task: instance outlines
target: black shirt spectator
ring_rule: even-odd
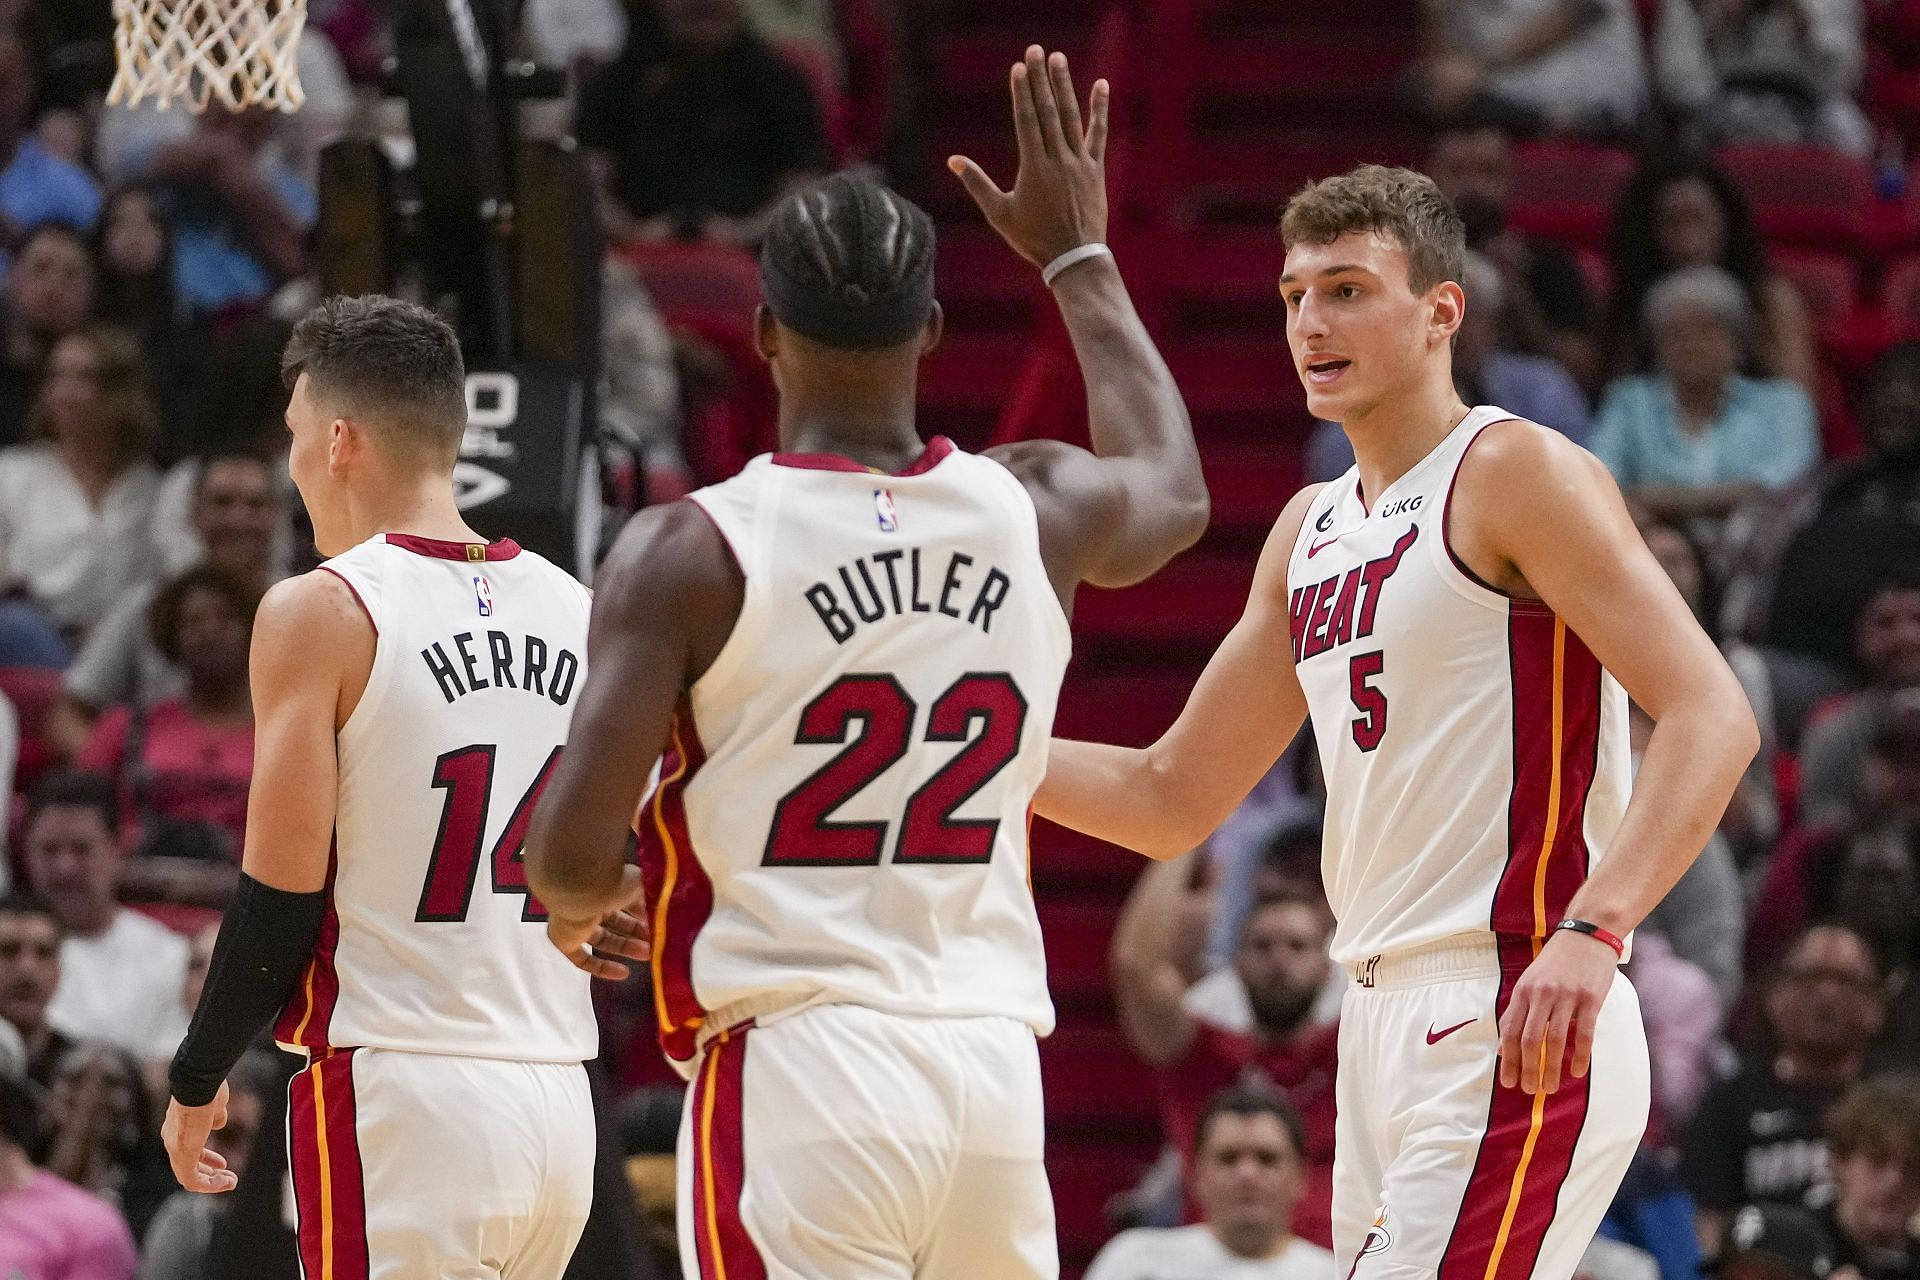
[[[1798,1202],[1821,1197],[1827,1184],[1826,1113],[1859,1074],[1870,1044],[1884,1020],[1885,1002],[1880,973],[1868,944],[1848,929],[1819,925],[1805,932],[1790,949],[1765,998],[1765,1014],[1773,1043],[1771,1054],[1751,1054],[1737,1074],[1709,1088],[1684,1142],[1685,1179],[1699,1206],[1701,1243],[1711,1252],[1717,1245],[1733,1208],[1754,1201]]]
[[[583,92],[578,123],[579,140],[597,153],[609,235],[616,239],[663,239],[670,235],[751,244],[759,239],[759,218],[795,179],[830,167],[819,108],[803,75],[745,27],[735,0],[653,0],[652,11],[636,18],[625,49]]]

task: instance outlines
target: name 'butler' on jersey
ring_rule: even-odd
[[[744,601],[732,635],[679,711],[658,787],[639,823],[655,946],[656,1010],[669,1056],[686,1063],[702,1032],[832,999],[913,1015],[1013,1017],[1045,1035],[1054,1022],[1028,877],[1027,811],[1041,778],[1070,641],[1066,619],[1043,566],[1032,499],[1005,467],[936,438],[912,468],[885,476],[833,455],[763,455],[733,479],[693,495],[726,539],[744,577]]]

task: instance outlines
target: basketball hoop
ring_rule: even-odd
[[[164,111],[176,100],[198,113],[215,100],[231,112],[257,106],[292,112],[304,102],[297,66],[298,41],[306,19],[306,0],[113,0],[117,72],[106,101],[134,107],[151,98]]]

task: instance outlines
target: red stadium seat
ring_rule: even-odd
[[[36,667],[0,667],[0,691],[14,707],[19,722],[20,748],[15,777],[15,787],[26,791],[36,779],[56,762],[53,746],[46,736],[47,721],[62,689],[62,673],[58,670]]]
[[[1614,148],[1571,142],[1536,142],[1519,145],[1514,152],[1511,173],[1510,218],[1514,225],[1530,233],[1594,248],[1602,248],[1618,195],[1632,174],[1636,164],[1630,153]]]
[[[1821,148],[1754,144],[1724,148],[1715,156],[1750,198],[1762,233],[1767,239],[1858,253],[1871,243],[1877,199],[1872,170],[1864,161]]]
[[[1772,255],[1772,265],[1796,286],[1816,323],[1824,331],[1832,331],[1854,312],[1858,302],[1858,279],[1855,264],[1851,256],[1817,249],[1783,248]]]

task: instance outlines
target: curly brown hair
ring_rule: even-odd
[[[159,419],[146,379],[143,355],[137,340],[122,330],[102,325],[91,325],[59,341],[79,339],[90,344],[98,361],[99,421],[108,435],[116,469],[128,466],[149,455],[158,434]],[[43,392],[36,400],[27,420],[30,435],[51,440],[56,432]]]
[[[1920,1076],[1903,1072],[1874,1075],[1853,1086],[1836,1104],[1828,1119],[1829,1142],[1833,1155],[1842,1159],[1857,1155],[1903,1159],[1909,1169],[1920,1171]]]
[[[1395,238],[1407,252],[1409,287],[1418,295],[1445,281],[1458,281],[1465,272],[1466,236],[1463,220],[1432,179],[1410,169],[1367,164],[1340,175],[1310,182],[1289,200],[1279,227],[1287,249],[1299,243],[1329,244],[1347,233],[1377,231]]]

